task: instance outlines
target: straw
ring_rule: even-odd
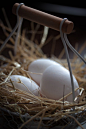
[[[17,112],[23,115],[26,113],[28,113],[31,117],[30,119],[23,123],[19,129],[20,129],[30,122],[31,121],[36,118],[40,118],[38,126],[38,129],[39,129],[42,123],[42,121],[45,117],[52,118],[52,121],[58,121],[65,117],[63,116],[69,117],[73,118],[81,128],[82,128],[81,124],[78,122],[76,118],[70,116],[72,115],[70,114],[78,113],[85,110],[86,108],[86,81],[85,79],[86,71],[84,66],[82,69],[83,63],[80,62],[80,60],[76,59],[76,64],[75,62],[75,58],[71,60],[71,65],[73,68],[73,73],[78,82],[79,86],[80,94],[75,100],[75,103],[65,101],[65,98],[69,96],[68,95],[72,94],[72,92],[68,94],[62,98],[58,100],[54,100],[46,98],[44,98],[40,96],[36,96],[30,93],[25,92],[14,87],[12,83],[9,79],[10,75],[22,75],[32,79],[29,74],[28,67],[32,61],[33,61],[40,58],[47,58],[47,57],[43,52],[41,49],[40,44],[38,45],[36,44],[32,41],[27,39],[25,34],[27,33],[26,30],[23,30],[21,35],[19,37],[20,39],[17,48],[18,46],[18,51],[15,57],[13,56],[12,52],[8,52],[10,56],[10,59],[7,58],[1,55],[0,54],[0,59],[2,63],[0,70],[0,107],[5,107],[8,111],[8,109],[13,112]],[[54,60],[57,62],[68,68],[65,59],[58,59],[57,57],[53,56],[53,60]],[[4,34],[8,33],[9,34],[11,30],[7,27],[6,27],[2,24],[0,24],[3,29],[4,27]],[[49,43],[49,37],[45,42],[45,43],[41,45],[45,45],[47,43]],[[8,47],[8,48],[12,46],[13,49],[13,43],[9,46],[10,45],[5,46]],[[71,111],[71,110],[75,105],[75,111]],[[14,38],[13,40],[12,36],[10,41],[14,42]],[[53,39],[54,41],[54,36],[53,38],[51,35],[50,40]],[[56,40],[59,39],[59,34],[56,39]],[[35,35],[34,35],[32,39],[36,38]],[[32,30],[39,32],[38,28],[37,30]],[[84,47],[86,47],[86,45],[84,42]],[[60,54],[60,56],[61,58],[63,54]],[[34,74],[38,74],[36,73],[31,73]],[[83,117],[83,113],[81,116]],[[13,34],[16,35],[16,33]],[[22,83],[21,80],[20,83]],[[33,32],[32,35],[34,34]],[[83,51],[83,46],[82,49]]]

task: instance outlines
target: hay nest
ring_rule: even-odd
[[[45,44],[41,43],[38,45],[33,42],[33,40],[28,40],[25,36],[26,31],[24,29],[19,37],[19,38],[17,46],[17,53],[14,57],[11,51],[9,51],[10,59],[7,58],[1,55],[0,56],[1,63],[0,74],[0,111],[2,115],[6,118],[6,116],[10,116],[12,117],[8,119],[8,126],[12,128],[11,122],[11,118],[16,125],[20,129],[24,127],[34,120],[37,122],[38,120],[37,128],[41,128],[41,125],[47,127],[45,128],[57,126],[60,127],[60,126],[65,128],[67,126],[72,124],[73,126],[74,121],[82,128],[83,128],[81,124],[80,123],[81,118],[83,118],[86,114],[86,78],[86,68],[82,66],[84,65],[80,60],[75,57],[71,61],[71,65],[73,69],[73,73],[75,76],[77,80],[79,85],[80,93],[75,100],[75,103],[65,101],[64,102],[62,97],[60,100],[54,100],[46,98],[44,98],[40,96],[36,96],[32,94],[17,89],[11,84],[8,81],[10,75],[22,75],[31,78],[28,71],[28,67],[31,62],[37,59],[42,58],[47,58],[47,56],[42,52],[41,47]],[[61,64],[65,67],[68,68],[67,63],[65,59],[58,59],[54,56],[52,56],[52,60],[54,60]],[[12,48],[14,51],[14,46],[15,42],[12,36],[10,39],[11,44],[7,44],[6,47]],[[7,37],[8,35],[11,30],[3,25],[4,24],[0,24],[1,27],[5,30],[4,32]],[[18,126],[17,120],[19,119],[21,120]],[[36,36],[33,35],[36,33],[32,33],[32,38]],[[61,36],[57,36],[57,40],[59,37]],[[73,110],[73,107],[75,107],[75,110]],[[59,55],[61,56],[63,52],[64,51]],[[78,99],[79,97],[79,101],[76,101]],[[83,47],[81,49],[85,47],[83,45]],[[16,34],[15,32],[14,37]],[[49,38],[47,41],[48,42]],[[66,97],[65,95],[64,98]]]

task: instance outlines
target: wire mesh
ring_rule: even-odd
[[[17,129],[26,121],[32,117],[27,113],[23,115],[22,115],[17,112],[12,112],[4,108],[1,108],[0,106],[0,129]],[[70,129],[78,127],[78,124],[71,118],[64,116],[61,120],[57,121],[52,120],[52,118],[47,117],[43,118],[40,128],[41,129],[55,129],[53,128],[59,129],[63,128],[66,129],[70,128]],[[72,114],[72,116],[73,116],[81,123],[83,124],[81,125],[85,124],[86,120],[86,110],[82,111],[81,112]],[[22,129],[36,129],[38,126],[40,119],[41,118],[36,118],[30,122],[23,127]],[[51,121],[49,124],[50,119]]]

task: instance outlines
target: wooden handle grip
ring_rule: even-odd
[[[19,16],[31,21],[35,22],[42,25],[46,26],[55,30],[60,31],[60,24],[63,19],[49,14],[35,9],[28,7],[24,5],[20,5],[22,6],[19,8],[18,14]],[[66,33],[67,34],[71,33],[73,29],[74,24],[72,24],[74,23],[68,20],[66,20],[63,24],[62,28],[62,32]],[[16,10],[19,4],[20,3],[15,3],[13,6],[12,11],[16,16]]]

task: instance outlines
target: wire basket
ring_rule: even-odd
[[[23,115],[22,115],[17,112],[12,112],[6,109],[2,108],[0,108],[0,113],[1,115],[0,120],[2,124],[1,127],[5,129],[5,128],[8,129],[12,129],[10,128],[15,129],[16,129],[20,127],[22,123],[27,121],[27,120],[31,118],[31,116],[27,113]],[[52,129],[56,128],[59,129],[63,128],[66,129],[70,128],[70,129],[78,127],[78,125],[74,120],[73,118],[67,117],[64,116],[61,120],[57,121],[57,122],[53,120],[51,123],[47,124],[47,121],[48,123],[51,119],[52,121],[52,118],[45,117],[42,119],[42,123],[41,124],[40,129],[45,129],[49,128]],[[82,123],[84,122],[85,124],[86,120],[86,110],[82,111],[81,112],[72,114],[71,117],[73,116],[74,118],[78,120],[78,122]],[[40,118],[36,118],[30,122],[31,123],[25,125],[22,129],[24,128],[25,129],[29,129],[27,128],[31,129],[35,129],[38,125],[41,118],[39,117]]]
[[[46,33],[47,29],[47,34],[42,34],[44,35],[43,36],[41,42],[42,43],[38,45],[33,42],[34,41],[28,40],[25,36],[25,30],[22,31],[22,34],[17,37],[18,42],[17,47],[16,55],[14,56],[9,50],[10,59],[7,58],[2,55],[0,55],[1,64],[0,73],[1,78],[0,79],[0,93],[1,91],[0,98],[0,128],[3,129],[22,129],[37,129],[46,129],[50,128],[53,129],[55,128],[60,129],[65,128],[63,129],[71,128],[69,129],[75,128],[79,125],[82,129],[83,128],[81,123],[86,121],[86,85],[85,76],[86,72],[85,67],[83,67],[84,63],[83,63],[77,58],[73,58],[75,59],[71,60],[71,65],[73,69],[73,72],[79,84],[80,88],[80,92],[79,96],[77,96],[76,100],[80,99],[78,100],[80,101],[75,101],[75,103],[60,100],[59,101],[41,97],[41,96],[37,97],[30,94],[14,88],[13,86],[9,84],[8,80],[10,75],[16,74],[25,76],[29,78],[30,78],[30,76],[28,72],[27,72],[29,64],[36,59],[43,58],[47,58],[47,56],[42,52],[41,48],[44,44],[46,39],[46,35],[48,34],[48,29],[49,28],[44,27],[44,32],[42,33]],[[13,37],[10,38],[10,40],[11,44],[7,44],[6,48],[7,47],[11,48],[14,50],[16,48],[14,44],[15,44],[16,33],[14,33]],[[55,57],[51,58],[65,67],[68,68],[66,61],[62,59],[60,60]],[[2,22],[0,25],[3,29],[6,36],[8,36],[9,33],[7,31],[11,32],[11,30],[5,26]],[[33,35],[36,34],[37,30],[33,30],[32,37],[36,37]],[[75,110],[72,109],[75,107]],[[39,26],[38,23],[37,26]],[[65,97],[64,95],[63,98]]]

